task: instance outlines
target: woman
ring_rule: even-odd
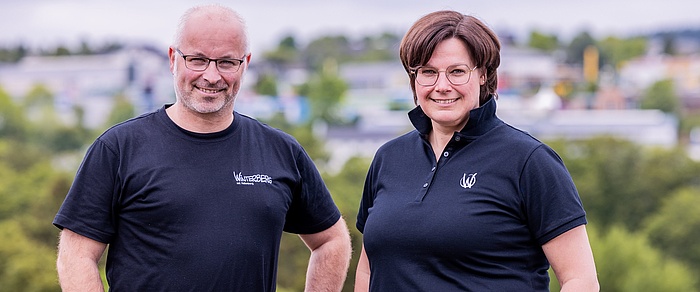
[[[558,155],[550,148],[529,135],[506,124],[496,116],[497,69],[500,63],[500,44],[495,34],[478,19],[453,11],[438,11],[422,17],[408,31],[401,43],[400,58],[408,74],[417,107],[409,112],[409,118],[416,129],[385,144],[377,152],[368,172],[356,226],[365,235],[356,278],[356,291],[548,291],[549,279],[547,271],[551,264],[563,291],[595,291],[599,289],[593,257],[585,229],[586,217],[573,181]]]

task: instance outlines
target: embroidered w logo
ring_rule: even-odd
[[[470,174],[468,175],[465,173],[461,179],[460,182],[460,186],[463,188],[471,188],[476,182],[476,177],[477,173]]]

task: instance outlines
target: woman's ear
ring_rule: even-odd
[[[486,74],[484,74],[480,76],[480,85],[484,85],[486,80]]]

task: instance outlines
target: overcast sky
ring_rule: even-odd
[[[279,1],[267,0],[228,1],[218,1],[235,9],[246,19],[253,53],[272,49],[284,35],[294,35],[301,43],[322,35],[343,34],[352,37],[371,35],[386,31],[402,35],[417,18],[432,11],[443,9],[454,9],[480,18],[498,32],[508,30],[523,37],[533,29],[555,34],[564,40],[586,29],[597,37],[612,35],[623,36],[666,29],[683,28],[700,28],[700,0],[590,0],[586,1],[550,0],[461,0],[457,1],[433,0],[312,0]],[[101,45],[108,41],[146,41],[165,48],[169,45],[180,15],[193,4],[211,3],[211,1],[159,0],[23,0],[19,1],[4,1],[0,6],[0,47],[23,43],[31,47],[55,47],[58,43],[74,47],[82,40]]]

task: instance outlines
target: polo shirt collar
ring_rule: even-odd
[[[469,115],[469,119],[466,125],[459,133],[463,135],[472,136],[478,136],[486,132],[491,129],[499,123],[499,121],[496,117],[496,102],[493,94],[490,99],[483,105],[470,111]],[[408,112],[408,115],[411,122],[418,132],[423,135],[426,135],[430,133],[432,129],[432,124],[430,118],[423,112],[421,107],[419,106]]]

